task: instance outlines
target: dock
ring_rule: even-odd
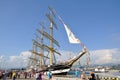
[[[81,80],[79,76],[78,78],[72,77],[61,77],[63,76],[59,77],[53,76],[51,80]],[[107,76],[109,77],[101,76],[98,78],[101,80],[120,80],[120,78],[118,77],[111,77]],[[43,80],[48,80],[48,77],[46,76],[42,76]],[[87,80],[89,77],[90,76],[87,76]]]
[[[79,76],[78,78],[72,77],[63,77],[65,76],[61,77],[63,76],[60,77],[54,76],[53,75],[51,80],[81,80]],[[100,76],[99,79],[102,80],[120,80],[120,77],[110,77]],[[26,78],[22,78],[18,79],[18,78],[15,80],[35,80],[35,78],[33,76],[32,78],[28,78],[24,79]],[[42,75],[42,80],[48,80],[48,77],[46,75]],[[7,78],[6,80],[13,80],[8,78]],[[87,76],[87,80],[89,77],[90,76]],[[0,80],[4,80],[2,79],[0,79]]]

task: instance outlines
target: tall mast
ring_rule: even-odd
[[[50,65],[54,64],[53,63],[53,50],[52,52],[53,45],[53,41],[54,40],[50,39]],[[53,26],[51,20],[50,23],[50,36],[53,36]],[[50,16],[52,19],[52,14],[50,10]]]
[[[43,44],[43,35],[41,33],[40,38],[40,42],[42,46]],[[42,64],[43,56],[40,56],[40,68],[42,68]],[[40,54],[43,55],[43,47],[44,46],[40,47]],[[41,23],[42,29],[42,33],[44,30],[44,25],[45,24]]]
[[[28,58],[30,59],[29,66],[31,66],[35,67],[35,65],[36,65],[38,60],[36,58],[37,55],[34,53],[32,52],[36,52],[37,49],[36,48],[37,46],[33,44],[32,47],[32,51],[31,49],[32,55]]]
[[[53,55],[55,51],[56,53],[56,51],[53,47],[53,43],[55,43],[58,47],[59,45],[59,44],[53,37],[53,27],[57,29],[56,23],[54,22],[53,17],[55,17],[54,13],[53,12],[49,6],[50,13],[46,15],[50,22],[50,38],[51,36],[50,41],[50,65],[54,64],[53,63]]]
[[[33,44],[32,49],[34,51],[38,50],[36,49],[36,45]],[[38,60],[33,60],[33,65],[36,65],[37,61]],[[35,55],[34,53],[33,58],[36,59],[36,54]]]
[[[35,44],[33,48],[35,49],[32,51],[37,52],[37,46]],[[35,39],[38,40],[38,37],[35,33]],[[35,61],[35,64],[37,64],[37,60],[36,59]],[[35,60],[36,58],[37,56],[35,53]]]

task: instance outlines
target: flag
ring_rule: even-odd
[[[58,16],[58,17],[63,24],[65,28],[68,38],[70,43],[77,43],[75,44],[81,43],[79,39],[76,37],[75,36],[73,33],[73,31],[72,33],[68,26],[64,23],[60,16]]]
[[[67,26],[66,24],[63,24],[67,33],[68,37],[70,43],[80,43],[80,40],[77,38],[75,36]]]

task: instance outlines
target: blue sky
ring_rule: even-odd
[[[30,50],[32,47],[32,40],[35,36],[34,35],[36,29],[40,27],[39,22],[43,21],[47,22],[47,20],[45,14],[48,13],[48,6],[52,6],[62,18],[64,21],[69,27],[74,34],[87,46],[89,50],[93,50],[110,49],[116,48],[120,49],[120,5],[120,1],[118,0],[69,0],[21,0],[0,0],[0,55],[9,55],[7,56],[14,55],[18,55],[22,52]],[[67,36],[64,28],[62,24],[58,21],[57,20],[58,26],[58,31],[55,31],[55,36],[56,38],[59,42],[61,46],[59,49],[60,50],[72,51],[76,53],[77,52],[81,50],[81,46],[74,44],[69,44]]]

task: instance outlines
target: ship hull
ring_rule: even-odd
[[[71,67],[72,66],[60,65],[53,65],[48,67],[44,70],[44,74],[48,74],[47,73],[49,70],[52,74],[53,75],[68,75],[66,74],[70,71]]]

